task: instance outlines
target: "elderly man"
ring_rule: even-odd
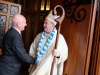
[[[29,71],[30,73],[30,75],[50,75],[51,65],[52,65],[53,57],[56,56],[56,61],[54,65],[54,68],[53,75],[62,75],[63,71],[64,60],[65,61],[67,59],[68,55],[68,48],[65,40],[63,36],[60,34],[59,38],[58,45],[57,49],[55,49],[55,44],[57,31],[55,25],[56,27],[57,22],[54,20],[56,19],[60,16],[55,15],[55,17],[52,13],[52,10],[47,16],[45,19],[44,23],[43,27],[44,25],[44,31],[38,34],[34,40],[30,47],[30,52],[29,52],[32,57],[33,55],[36,59],[36,61],[35,65],[30,65]]]
[[[23,31],[25,26],[27,25],[26,22],[26,20],[24,16],[17,14],[13,16],[12,23],[13,23],[12,27],[8,30],[4,36],[4,38],[2,44],[2,56],[0,56],[0,75],[19,75],[20,68],[21,66],[21,62],[24,61],[30,64],[34,64],[35,62],[35,61],[34,57],[31,56],[27,54],[24,48],[24,46],[21,35],[21,31]]]

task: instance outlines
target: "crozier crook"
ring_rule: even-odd
[[[56,38],[55,49],[57,49],[59,37],[60,32],[61,24],[65,16],[65,12],[63,7],[61,5],[57,5],[57,7],[56,5],[53,11],[53,14],[56,15],[57,13],[56,9],[59,7],[62,9],[62,15],[58,18],[56,19],[56,23],[57,22],[59,26],[58,27],[57,35]],[[54,56],[52,64],[51,69],[50,75],[53,75],[54,65],[56,58],[55,56]]]
[[[65,16],[65,12],[63,7],[61,5],[57,5],[57,7],[56,5],[53,11],[55,12],[53,12],[55,16],[57,13],[56,9],[59,7],[62,9],[62,14],[57,20],[56,18],[57,23],[58,21],[60,25],[61,24]]]

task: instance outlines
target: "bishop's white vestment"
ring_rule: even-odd
[[[42,57],[39,63],[34,65],[30,65],[29,71],[29,75],[50,75],[51,67],[54,55],[53,57],[52,53],[55,47],[56,36],[55,34],[46,52]],[[68,55],[68,48],[65,40],[63,36],[60,34],[59,36],[59,40],[57,50],[59,50],[60,54],[60,58],[56,58],[55,65],[54,63],[54,68],[53,75],[62,75],[63,73],[63,69],[64,61],[67,59]],[[39,39],[41,35],[41,33],[39,33],[34,40],[30,47],[30,48],[29,54],[32,56],[36,57],[37,53],[37,50]],[[43,43],[43,46],[45,44],[47,39],[49,35],[50,34],[45,33],[45,39]],[[57,30],[56,33],[57,35]]]

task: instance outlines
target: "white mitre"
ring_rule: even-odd
[[[48,21],[52,22],[55,26],[57,23],[55,20],[61,16],[54,15],[52,14],[52,10],[51,10],[48,15],[47,15],[45,19],[50,20]]]

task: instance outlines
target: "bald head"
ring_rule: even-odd
[[[19,22],[25,20],[25,17],[19,14],[15,14],[13,17],[12,21],[15,22]]]
[[[24,16],[19,14],[14,14],[16,15],[13,15],[12,21],[13,25],[12,26],[20,30],[20,31],[24,30],[24,28],[26,25],[26,20]],[[23,26],[23,30],[22,28]]]

